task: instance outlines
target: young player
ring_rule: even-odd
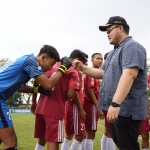
[[[66,58],[62,59],[62,64],[55,75],[51,78],[48,79],[44,74],[44,72],[50,70],[56,62],[56,61],[60,61],[59,55],[57,51],[54,47],[48,45],[44,45],[41,49],[39,53],[35,58],[33,54],[22,56],[23,57],[17,59],[13,62],[5,66],[0,69],[0,109],[1,113],[0,114],[0,139],[3,143],[4,147],[5,150],[17,150],[17,140],[12,121],[11,117],[9,113],[9,110],[6,103],[7,99],[8,99],[19,89],[20,92],[27,92],[25,93],[34,92],[41,92],[44,94],[46,93],[44,89],[42,87],[49,91],[53,88],[55,84],[59,81],[62,76],[71,65],[70,59]],[[35,78],[41,86],[39,87],[34,88],[30,86],[25,85],[31,78]]]
[[[105,118],[105,124],[104,122],[105,130],[103,136],[102,135],[100,146],[101,144],[101,150],[115,150],[116,148],[115,143],[113,141],[111,132],[110,128],[110,124],[108,122],[106,116],[107,118],[107,112],[108,111],[104,110],[103,111]],[[107,52],[104,56],[104,60],[106,60],[108,54]]]
[[[65,101],[70,99],[71,98],[75,95],[75,91],[79,89],[79,84],[75,84],[78,82],[77,72],[74,68],[70,67],[68,71],[66,73],[52,90],[49,97],[46,96],[41,94],[37,105],[35,113],[36,117],[35,124],[35,132],[34,137],[38,138],[38,142],[36,145],[35,150],[44,150],[44,147],[47,141],[48,150],[58,150],[59,148],[59,143],[63,142],[63,127],[64,109]],[[60,65],[59,63],[55,64],[52,70],[45,73],[48,78],[52,77],[56,72]],[[76,50],[78,55],[77,56],[79,57],[75,57],[82,61],[86,61],[82,52],[78,50]],[[33,95],[33,103],[32,105],[36,106],[36,95]]]
[[[140,124],[140,133],[142,138],[141,145],[142,150],[149,150],[149,130],[150,130],[149,126],[150,112],[149,104],[148,104],[148,108],[147,117],[146,119],[141,121]],[[148,76],[148,87],[150,90],[150,73]],[[148,102],[149,103],[149,99]]]
[[[83,94],[82,89],[83,91],[82,84],[82,74],[78,71],[74,69],[74,71],[77,71],[78,77],[78,82],[75,84],[79,84],[79,88],[77,92],[76,90],[76,95],[70,100],[65,103],[65,115],[64,119],[65,127],[66,137],[65,135],[64,141],[62,144],[61,150],[69,150],[70,141],[71,141],[74,135],[75,135],[75,137],[70,147],[70,150],[76,150],[80,147],[80,143],[81,143],[84,137],[85,131],[84,122],[85,118],[85,114],[86,115],[82,105],[83,99]],[[72,52],[69,58],[73,58],[72,61],[76,58],[78,58],[76,51]],[[84,52],[85,59],[86,61],[83,62],[83,64],[87,64],[87,56],[88,57]]]
[[[101,115],[104,113],[100,110],[98,110],[98,98],[100,87],[100,81],[99,79],[95,79],[90,77],[86,75],[84,79],[84,102],[83,106],[86,113],[85,125],[86,133],[86,138],[84,142],[84,150],[92,150],[93,148],[93,141],[95,137],[95,133],[97,129],[98,114],[102,114]],[[103,58],[101,54],[99,53],[94,53],[92,56],[92,61],[91,59],[93,66],[91,67],[99,69],[103,62]]]

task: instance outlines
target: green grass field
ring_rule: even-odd
[[[35,120],[34,115],[30,114],[16,114],[14,113],[11,115],[12,117],[15,129],[18,139],[18,149],[21,150],[34,150],[35,144],[37,143],[37,139],[34,139],[34,122]],[[94,141],[94,150],[100,150],[100,140],[102,136],[104,131],[104,126],[103,128],[104,122],[103,120],[99,120],[98,126],[98,130],[96,134],[96,137]],[[142,139],[139,139],[139,143],[141,140]],[[1,150],[2,150],[2,147],[0,147]],[[46,146],[45,149],[46,150]]]

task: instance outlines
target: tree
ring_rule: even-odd
[[[11,62],[12,61],[8,58],[2,58],[4,59],[0,59],[0,67],[1,67]]]
[[[21,105],[22,103],[23,105],[22,93],[17,92],[15,93],[8,99],[6,103],[8,104],[6,105],[9,105],[10,107],[14,106],[12,107],[17,107]]]

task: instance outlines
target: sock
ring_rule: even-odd
[[[85,139],[84,149],[87,150],[93,150],[93,140],[91,139]]]
[[[81,142],[80,142],[75,139],[74,139],[70,147],[70,150],[78,150],[78,149],[80,146]]]
[[[106,146],[107,140],[107,136],[105,136],[104,133],[101,139],[101,150],[107,150]]]
[[[114,143],[112,138],[107,138],[106,147],[107,150],[116,150],[116,146],[115,143]]]
[[[83,139],[83,141],[81,143],[80,150],[84,150],[85,139]]]
[[[61,146],[61,150],[69,150],[70,140],[69,140],[65,138],[64,139],[64,140]]]
[[[35,150],[44,150],[44,146],[40,145],[37,143],[35,147]]]

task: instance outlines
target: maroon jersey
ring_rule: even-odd
[[[148,74],[148,87],[150,90],[150,74]]]
[[[93,88],[93,90],[97,100],[98,102],[98,98],[100,89],[100,80],[98,79],[92,78],[86,75],[84,79],[84,99],[91,101],[91,99],[88,93],[88,88]]]
[[[55,86],[52,90],[50,95],[49,97],[41,94],[40,96],[36,110],[36,114],[37,113],[48,116],[52,118],[58,119],[62,120],[64,116],[65,98],[68,88],[74,88],[78,90],[79,89],[79,85],[77,85],[78,80],[77,76],[77,72],[76,71],[75,72],[73,67],[70,67],[69,69],[63,76],[60,80]],[[57,72],[58,68],[60,65],[60,63],[56,63],[53,68],[53,69],[45,73],[45,75],[49,78]]]

